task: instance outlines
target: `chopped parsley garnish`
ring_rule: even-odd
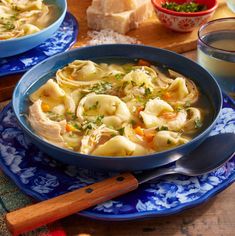
[[[175,2],[166,2],[162,4],[162,7],[173,11],[180,12],[197,12],[202,11],[207,9],[206,5],[200,4],[193,1],[189,2],[188,2],[181,4],[179,4]]]
[[[191,106],[191,105],[190,101],[186,101],[184,106],[187,108]]]
[[[124,129],[126,128],[123,127],[119,129],[118,130],[119,134],[122,135],[124,134]]]
[[[128,73],[133,70],[133,65],[127,65],[129,64],[125,65],[124,64],[123,69],[124,69],[126,73]]]
[[[90,108],[89,106],[89,110],[96,110],[98,108],[99,102],[97,100],[95,104],[93,104]]]
[[[132,125],[136,125],[136,121],[135,120],[131,120],[130,122]]]
[[[158,127],[157,126],[156,131],[158,131],[168,130],[168,127],[167,126],[161,126],[163,127]]]
[[[94,128],[94,123],[91,121],[86,121],[82,123],[82,127],[81,127],[83,131],[85,131],[90,130]]]
[[[169,138],[167,141],[167,144],[171,144],[172,142]]]
[[[73,112],[67,111],[66,113],[66,117],[67,115],[69,119],[73,119],[73,120],[77,118],[75,114]]]
[[[9,21],[3,24],[3,25],[5,29],[10,30],[11,30],[15,28],[15,25],[11,22]]]
[[[65,116],[64,115],[60,115],[56,113],[49,111],[46,113],[48,117],[50,120],[57,121],[57,122],[61,121],[65,119]]]
[[[174,109],[178,112],[181,111],[183,109],[182,106],[178,106]]]
[[[150,88],[145,88],[145,96],[147,96],[151,94],[151,92]]]
[[[102,115],[98,116],[97,116],[95,120],[91,120],[91,121],[86,120],[81,124],[81,128],[80,129],[86,132],[88,132],[88,131],[96,128],[96,127],[101,125],[102,123],[102,119],[105,117]]]
[[[198,117],[195,121],[195,128],[197,129],[201,127],[202,127],[202,123],[200,119]]]
[[[120,80],[122,79],[124,75],[122,74],[115,74],[114,78],[115,76],[115,79]]]
[[[86,129],[92,129],[93,127],[91,123],[89,123],[86,127]]]
[[[90,87],[90,92],[94,92],[100,94],[105,93],[112,88],[112,84],[106,81],[103,82],[95,84],[91,89]]]
[[[136,100],[141,103],[146,103],[146,99],[142,97],[138,96],[137,95]]]
[[[137,85],[135,81],[131,80],[131,83],[133,87]]]
[[[139,87],[143,87],[145,85],[144,81]]]
[[[126,81],[122,84],[122,88],[125,88],[129,83],[130,82]]]
[[[82,128],[76,123],[72,126],[75,128],[79,130]]]
[[[104,115],[100,115],[99,117],[98,115],[95,121],[95,122],[97,125],[101,125],[102,123],[102,121],[104,117]]]

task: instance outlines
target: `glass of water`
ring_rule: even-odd
[[[198,54],[198,60],[199,64],[208,70],[215,78],[221,87],[223,91],[235,99],[235,16],[230,18],[224,18],[211,21],[202,26],[199,30],[198,35],[198,46],[197,50]]]
[[[235,11],[235,0],[226,0],[227,5],[234,13]]]

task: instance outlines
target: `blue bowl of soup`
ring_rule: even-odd
[[[184,155],[196,148],[209,134],[217,120],[222,106],[222,98],[221,91],[217,83],[211,74],[195,62],[184,57],[178,54],[167,50],[140,45],[100,45],[80,48],[56,55],[40,63],[25,73],[15,88],[13,95],[13,108],[17,119],[24,132],[37,147],[55,159],[64,163],[92,169],[114,170],[118,171],[137,170],[148,169],[165,165],[175,161]],[[80,152],[58,146],[47,141],[38,135],[32,127],[29,121],[29,108],[31,105],[30,96],[53,77],[58,69],[64,68],[75,60],[90,60],[99,63],[111,63],[118,64],[133,63],[130,65],[135,65],[137,59],[141,59],[137,62],[140,63],[139,71],[146,67],[141,66],[149,62],[157,68],[159,68],[159,73],[167,73],[171,70],[181,74],[192,81],[197,87],[200,94],[198,105],[204,112],[203,126],[199,121],[192,124],[201,128],[187,142],[169,149],[149,153],[141,155],[128,156],[106,155],[100,155],[94,152],[91,154],[81,154]],[[167,132],[164,126],[152,129],[158,133],[156,134]],[[108,153],[114,149],[118,151],[118,146],[114,143],[107,149]],[[146,103],[145,109],[152,109],[151,103]],[[149,96],[149,90],[144,89],[144,97]],[[92,110],[99,103],[92,104],[88,110]],[[102,106],[109,103],[109,99],[100,103]],[[135,127],[138,136],[141,128]],[[191,119],[192,115],[188,109],[188,118]],[[120,75],[113,77],[120,81]],[[159,98],[152,97],[151,102]],[[136,86],[132,81],[129,85]],[[56,96],[55,90],[51,95]],[[157,143],[159,138],[154,137]],[[176,112],[181,112],[180,107]],[[170,145],[170,140],[166,142]],[[83,113],[84,116],[88,114]]]
[[[28,5],[24,3],[23,5],[15,6],[12,9],[10,6],[10,2],[8,7],[11,15],[5,17],[5,19],[3,14],[0,23],[0,58],[8,57],[22,53],[31,49],[37,46],[53,35],[57,30],[63,21],[66,13],[67,8],[67,4],[66,0],[47,0],[42,2],[42,5],[37,6],[36,2],[32,7],[32,3],[28,2]]]

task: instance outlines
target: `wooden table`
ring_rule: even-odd
[[[235,202],[234,198],[235,194],[235,185],[233,185],[217,196],[202,205],[186,211],[177,215],[151,219],[141,221],[123,222],[109,222],[97,221],[74,215],[66,218],[60,221],[66,230],[68,235],[87,236],[123,236],[127,235],[144,236],[162,236],[166,235],[173,236],[179,235],[192,236],[231,236],[235,234],[235,223],[234,218],[235,206]],[[80,23],[80,28],[82,31],[79,36],[75,47],[79,46],[87,40],[85,36],[86,29],[86,21],[84,18],[84,13],[83,8],[79,7],[78,1],[88,7],[90,0],[77,1],[73,0],[68,1],[70,10],[76,15]],[[12,90],[16,82],[20,76],[16,76],[11,76],[0,80],[0,107],[0,111],[7,102],[8,101],[2,101],[11,97]],[[189,57],[195,59],[196,55],[195,51],[184,54]]]

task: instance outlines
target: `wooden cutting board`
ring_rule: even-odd
[[[129,36],[135,37],[144,44],[154,46],[171,50],[181,53],[196,49],[197,35],[197,29],[190,33],[178,33],[168,29],[163,26],[158,20],[155,16],[146,22],[142,24],[139,28],[128,33]],[[91,3],[91,0],[68,0],[68,9],[77,19],[79,23],[79,34],[76,42],[73,47],[74,48],[86,45],[89,39],[87,35],[88,30],[86,16],[86,10]],[[0,102],[11,98],[14,87],[17,82],[22,75],[18,74],[14,75],[6,76],[0,79]],[[219,6],[216,11],[212,19],[235,16],[227,7],[224,0],[219,0]]]
[[[130,31],[127,35],[131,36],[136,38],[144,44],[154,46],[171,50],[181,53],[192,50],[196,48],[197,36],[197,29],[190,33],[179,33],[166,28],[162,25],[154,14],[154,16],[146,22],[141,25],[138,29]],[[88,27],[87,28],[86,11],[87,7],[91,4],[92,0],[78,0],[76,1],[72,0],[68,0],[69,10],[75,15],[79,22],[80,30],[78,40],[74,47],[78,47],[82,45],[86,45],[89,39],[87,35]],[[219,0],[219,6],[216,11],[214,15],[211,19],[215,19],[219,18],[235,16],[228,8],[224,0]]]

